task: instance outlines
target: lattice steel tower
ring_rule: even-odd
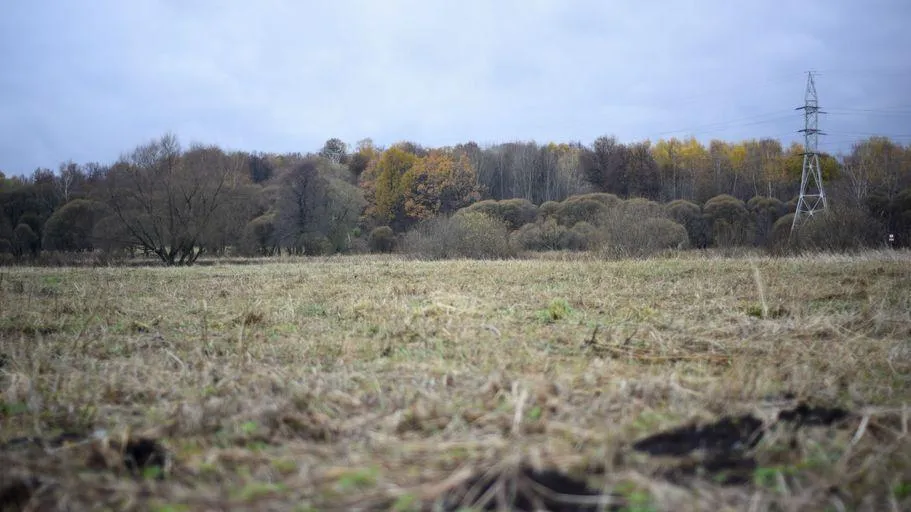
[[[796,110],[804,110],[805,120],[805,128],[798,131],[803,133],[805,138],[801,183],[799,196],[796,210],[792,225],[792,233],[805,217],[809,217],[827,208],[827,200],[824,191],[818,154],[818,136],[825,134],[818,129],[818,114],[823,112],[819,110],[818,99],[812,72],[808,72],[805,100],[805,105],[797,108]]]

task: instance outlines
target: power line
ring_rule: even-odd
[[[791,118],[793,115],[792,110],[783,110],[754,115],[725,121],[721,121],[699,125],[687,128],[666,131],[654,134],[656,138],[665,135],[683,133],[690,135],[720,131],[735,127],[747,126],[768,123]]]
[[[697,94],[672,98],[675,106],[691,104],[693,100],[717,96],[723,92],[728,92],[733,89],[739,89],[739,86],[732,87],[729,85],[724,87],[720,87],[704,90]],[[750,86],[755,88],[762,87],[772,84],[784,84],[786,80],[782,77],[777,77],[773,78],[767,77],[763,79],[750,81]]]
[[[881,132],[854,132],[836,131],[832,131],[825,134],[830,135],[855,136],[878,136],[894,138],[907,138],[911,137],[911,134],[889,134]]]
[[[847,109],[830,109],[826,114],[835,115],[852,115],[867,116],[874,115],[897,116],[907,116],[911,115],[911,111],[896,111],[884,110],[862,109],[857,109],[853,110]]]
[[[893,68],[889,69],[885,68],[858,68],[852,69],[840,68],[815,70],[812,72],[817,76],[824,76],[830,74],[845,74],[854,76],[861,75],[897,75],[902,76],[911,74],[911,69],[905,68]]]
[[[668,136],[677,136],[682,137],[703,135],[726,131],[732,129],[774,123],[785,120],[792,119],[788,114],[794,112],[790,110],[779,110],[692,126],[678,129],[652,133],[643,138],[651,140],[658,139]],[[899,117],[911,115],[911,105],[874,106],[837,106],[828,108],[826,112],[818,111],[817,114],[829,114],[842,117],[859,116],[886,116]],[[862,69],[830,69],[812,70],[814,77],[830,74],[838,74],[847,73],[855,75],[911,74],[911,69],[866,68]],[[729,89],[725,87],[693,95],[674,98],[675,104],[679,105],[687,103],[691,100],[712,96]],[[789,72],[787,77],[766,78],[752,83],[753,85],[767,83],[780,83],[791,76]],[[857,133],[862,136],[867,134]]]

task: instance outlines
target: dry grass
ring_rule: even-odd
[[[604,495],[585,502],[627,510],[911,509],[911,442],[908,435],[911,392],[911,261],[908,253],[787,259],[692,257],[610,262],[553,255],[538,260],[420,262],[388,257],[341,257],[256,265],[216,265],[192,268],[6,269],[0,283],[0,507],[95,509],[407,510],[455,507],[452,490],[480,485],[482,474],[521,477],[520,467],[549,468],[580,477]],[[843,407],[855,415],[830,427],[771,428],[750,453],[755,463],[734,486],[695,452],[684,457],[652,457],[632,449],[633,442],[665,429],[749,412],[771,426],[778,412],[802,402]],[[122,454],[142,439],[156,439],[168,452],[164,466],[124,463]]]

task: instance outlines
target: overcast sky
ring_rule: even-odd
[[[736,0],[649,1],[645,0],[377,0],[320,2],[299,0],[10,0],[0,7],[0,169],[8,174],[29,173],[37,167],[56,168],[62,160],[112,162],[123,152],[171,130],[184,142],[216,143],[227,149],[279,152],[318,150],[327,138],[338,137],[351,144],[368,136],[381,146],[408,139],[431,147],[473,140],[481,144],[525,140],[589,143],[600,135],[613,134],[623,141],[689,136],[733,140],[769,136],[788,142],[798,137],[807,70],[816,70],[820,105],[833,113],[820,119],[820,127],[832,135],[821,139],[822,150],[848,149],[852,140],[877,132],[911,143],[911,0]]]

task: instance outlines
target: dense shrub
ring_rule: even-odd
[[[380,226],[372,229],[368,237],[368,245],[371,252],[378,253],[388,253],[394,251],[396,244],[396,237],[390,226]]]
[[[99,203],[82,199],[77,199],[69,202],[54,212],[44,225],[42,249],[46,250],[67,251],[89,251],[93,249],[93,237],[94,225],[104,214],[104,206]]]
[[[591,250],[599,248],[603,242],[604,236],[602,230],[588,222],[582,221],[577,223],[569,230],[565,233],[563,246],[567,249],[577,251]]]
[[[867,208],[871,215],[881,220],[889,233],[895,236],[893,247],[911,247],[911,187],[899,191],[891,197],[880,190],[870,194],[865,201]]]
[[[818,251],[852,251],[883,246],[887,235],[885,227],[882,223],[860,208],[839,205],[802,220],[792,234],[794,214],[790,213],[779,218],[774,224],[771,230],[768,247],[771,253],[779,255]]]
[[[119,257],[121,253],[132,251],[135,247],[130,241],[131,237],[127,230],[126,226],[114,215],[110,215],[101,218],[95,223],[92,234],[94,249],[103,251],[110,259],[115,260]]]
[[[40,239],[41,231],[44,223],[41,216],[33,212],[28,212],[23,214],[19,217],[17,225],[24,224],[28,226],[36,236]]]
[[[451,217],[437,217],[424,222],[406,234],[404,240],[404,252],[428,259],[464,258],[483,259],[501,259],[515,256],[515,251],[509,242],[509,225],[504,221],[477,211],[462,211]]]
[[[694,202],[678,199],[669,203],[664,207],[669,218],[683,225],[685,225],[688,221],[701,215],[702,213],[700,206]]]
[[[614,217],[613,221],[606,226],[605,241],[602,247],[602,252],[609,257],[643,257],[653,255],[665,250],[683,248],[687,246],[688,236],[686,229],[675,221],[665,218],[656,217],[642,219],[629,214],[622,214]]]
[[[642,198],[632,198],[621,202],[619,206],[623,209],[624,214],[641,219],[650,218],[662,218],[666,216],[666,212],[660,203]]]
[[[757,196],[750,199],[746,205],[747,209],[751,216],[751,223],[754,232],[753,243],[758,246],[766,246],[770,241],[773,225],[780,217],[786,213],[784,203],[777,199],[771,197]]]
[[[322,234],[307,234],[299,236],[293,247],[299,247],[303,252],[303,254],[311,256],[326,255],[336,252],[336,247],[328,237]]]
[[[13,245],[13,253],[18,258],[25,256],[27,254],[37,254],[38,250],[39,240],[38,236],[29,224],[21,223],[14,228]]]
[[[276,252],[278,245],[277,233],[274,214],[264,214],[248,222],[244,229],[241,244],[241,252],[246,255],[272,256]]]
[[[489,200],[480,201],[460,210],[460,212],[465,213],[473,212],[482,213],[488,216],[505,222],[509,230],[515,230],[527,223],[535,221],[538,211],[537,207],[527,199],[508,199],[499,201]]]
[[[665,209],[669,218],[684,226],[687,232],[690,246],[697,248],[706,248],[710,243],[712,238],[709,223],[699,206],[695,203],[684,200],[676,200],[666,205]]]
[[[552,201],[547,201],[542,203],[538,209],[538,213],[537,218],[539,220],[544,221],[550,218],[555,218],[556,215],[561,206],[560,207],[560,202]]]
[[[789,213],[793,213],[796,211],[798,198],[796,197],[788,201],[783,203],[783,215]]]
[[[547,210],[543,204],[539,211],[545,210],[549,214],[545,217],[553,216],[561,224],[567,227],[573,226],[579,222],[587,222],[593,224],[597,224],[606,212],[623,203],[616,195],[604,193],[590,193],[572,196],[559,203],[548,204]]]
[[[714,245],[720,247],[730,247],[744,245],[749,240],[750,228],[750,216],[743,201],[726,194],[711,198],[705,205],[703,211],[711,222]]]
[[[688,235],[684,226],[670,219],[660,218],[651,218],[643,221],[643,227],[649,234],[649,241],[646,245],[646,249],[650,252],[654,252],[669,249],[683,249],[687,247],[688,239]]]
[[[784,255],[793,252],[797,246],[792,246],[790,238],[793,221],[794,217],[794,213],[789,213],[776,220],[772,227],[767,245],[768,249],[772,254],[779,255]]]
[[[798,228],[795,234],[799,250],[820,251],[850,251],[882,246],[886,237],[885,226],[862,209],[839,205],[818,213],[798,224]]]
[[[353,235],[348,244],[346,253],[351,254],[366,254],[370,252],[370,248],[368,238],[363,236],[355,237]]]
[[[896,224],[894,234],[896,238],[895,242],[895,246],[907,247],[911,246],[911,186],[898,193],[894,201],[895,207],[895,216]]]
[[[603,203],[606,207],[612,208],[620,204],[622,201],[618,196],[608,193],[589,193],[587,194],[581,194],[569,197],[564,201],[569,201],[576,200],[581,201],[594,200]]]
[[[554,217],[562,226],[572,226],[579,222],[597,223],[610,209],[604,202],[579,196],[568,199],[560,203],[558,208],[555,213]]]
[[[567,228],[557,223],[556,219],[551,218],[524,225],[511,235],[511,239],[512,245],[519,249],[529,251],[539,251],[558,250],[563,249],[567,241]]]
[[[643,199],[636,198],[623,202],[618,208],[613,208],[604,220],[602,230],[603,242],[601,246],[603,254],[609,257],[635,257],[648,256],[667,249],[686,246],[688,239],[686,229],[681,225],[665,217],[666,213],[658,203]]]

